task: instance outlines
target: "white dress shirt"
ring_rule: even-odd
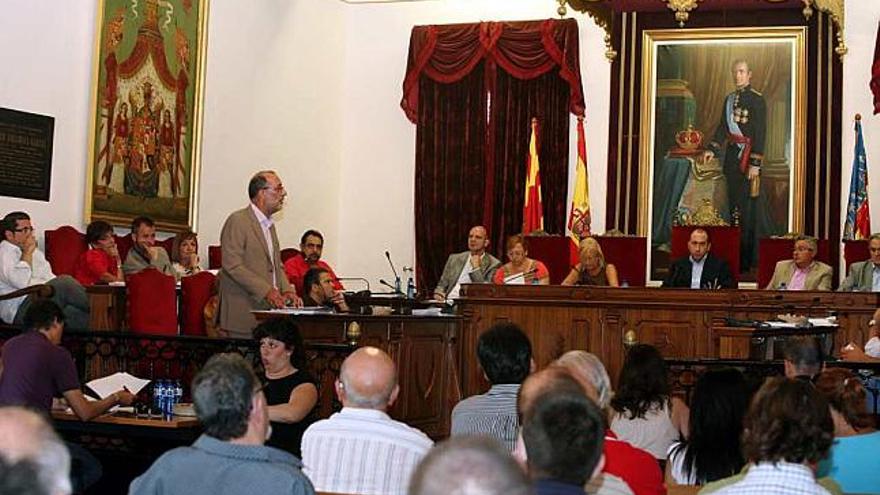
[[[379,495],[388,494],[406,495],[411,474],[433,445],[433,441],[420,431],[390,418],[386,413],[378,410],[344,407],[341,411],[311,425],[304,434],[302,442],[302,452],[304,471],[318,492]]]
[[[252,203],[250,205],[255,214],[260,226],[266,242],[269,257],[272,258],[272,281],[273,287],[278,288],[276,279],[274,253],[274,247],[270,230],[273,225],[273,222],[271,218],[266,216],[263,212]]]
[[[701,281],[703,269],[704,268],[707,255],[705,255],[699,260],[695,260],[691,255],[690,260],[692,264],[692,272],[691,283],[690,288],[695,289],[701,289]]]
[[[0,243],[0,295],[5,294],[34,285],[43,284],[55,278],[50,265],[41,251],[37,249],[33,252],[31,265],[21,260],[22,252],[18,246],[5,240]],[[0,319],[7,323],[12,323],[19,308],[26,296],[22,296],[14,299],[0,301]]]
[[[457,281],[447,296],[447,299],[459,298],[461,286],[464,283],[471,283],[470,273],[480,268],[473,268],[470,261],[469,256],[464,265]],[[483,253],[480,258],[481,264],[485,253]]]

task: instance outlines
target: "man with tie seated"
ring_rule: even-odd
[[[832,276],[833,270],[829,265],[814,260],[817,249],[817,242],[815,238],[808,236],[798,236],[795,241],[793,253],[793,259],[780,261],[776,265],[773,276],[766,289],[777,290],[815,290],[824,291],[831,290]]]
[[[282,308],[289,305],[301,306],[302,302],[288,281],[281,262],[279,243],[271,216],[282,208],[286,193],[280,179],[274,171],[260,171],[252,177],[248,186],[250,204],[242,209],[234,212],[227,218],[221,232],[222,268],[219,274],[220,326],[232,338],[251,338],[256,321],[251,311],[257,309]]]
[[[663,283],[662,287],[675,287],[699,289],[706,288],[714,289],[721,288],[736,288],[736,284],[733,278],[728,263],[710,253],[711,243],[708,232],[701,228],[695,228],[690,235],[688,243],[689,256],[676,260],[671,264],[669,274]]]
[[[876,291],[880,291],[880,233],[874,233],[869,238],[868,245],[870,258],[864,261],[853,263],[850,268],[849,274],[842,283],[840,287],[840,291],[863,291],[867,292]]]
[[[475,226],[469,230],[468,241],[468,251],[451,254],[448,258],[439,282],[434,291],[434,298],[441,301],[458,297],[461,283],[489,283],[492,279],[501,262],[486,251],[489,245],[487,232],[484,226]]]

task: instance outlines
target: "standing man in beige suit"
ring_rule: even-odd
[[[232,338],[251,338],[256,321],[251,311],[255,309],[268,309],[303,305],[301,300],[287,280],[280,255],[280,249],[272,216],[282,208],[287,193],[275,171],[260,171],[252,177],[248,186],[250,205],[231,214],[226,221],[221,232],[222,269],[219,275],[220,315],[220,326]]]

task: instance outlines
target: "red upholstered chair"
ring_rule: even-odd
[[[281,250],[280,254],[282,263],[285,263],[289,259],[295,256],[301,252],[298,249],[290,247],[291,248],[285,248]]]
[[[689,255],[687,244],[694,228],[702,228],[708,233],[711,241],[711,253],[727,262],[731,270],[734,281],[738,281],[740,270],[740,228],[731,226],[674,226],[672,230],[670,259],[674,260]]]
[[[124,262],[126,258],[128,252],[131,248],[133,244],[133,240],[130,234],[119,236],[114,234],[114,238],[120,258]]]
[[[172,257],[172,253],[175,236],[173,236],[163,240],[156,240],[155,246],[163,247],[171,259]]]
[[[765,238],[759,240],[759,249],[757,283],[759,288],[765,288],[772,278],[775,269],[776,263],[783,260],[792,259],[794,240],[785,238]],[[830,259],[829,241],[826,238],[817,240],[818,248],[815,259],[835,267],[829,263]]]
[[[74,228],[70,226],[62,226],[57,229],[45,231],[45,253],[47,261],[50,263],[52,270],[55,275],[60,275],[64,274],[73,276],[77,261],[82,253],[88,250],[88,246],[85,240],[85,235]]]
[[[625,282],[630,286],[641,287],[646,285],[647,238],[631,236],[594,236],[602,249],[606,262],[615,265],[618,272],[618,278],[621,285]]]
[[[156,269],[148,268],[126,278],[129,327],[133,333],[140,333],[170,335],[176,335],[178,331],[176,285],[174,277],[163,274]]]
[[[867,239],[862,239],[858,240],[844,240],[844,256],[846,273],[848,273],[852,263],[863,261],[870,258],[870,254]]]
[[[222,253],[221,246],[217,245],[209,245],[208,248],[208,268],[212,270],[219,270],[222,266]]]
[[[204,309],[206,304],[213,294],[216,276],[206,270],[194,275],[181,278],[181,303],[182,323],[181,334],[203,336],[207,335]]]
[[[560,284],[568,274],[571,268],[570,259],[571,246],[572,242],[569,237],[563,236],[527,236],[526,238],[528,245],[528,256],[545,264],[550,274],[550,284]]]

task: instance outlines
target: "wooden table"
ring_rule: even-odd
[[[132,413],[122,412],[107,413],[94,418],[86,422],[82,421],[72,412],[57,410],[53,410],[51,414],[53,420],[62,421],[76,421],[84,423],[133,426],[147,428],[170,429],[178,429],[195,428],[199,427],[200,423],[196,417],[188,416],[174,416],[168,420],[157,417],[140,417]]]

